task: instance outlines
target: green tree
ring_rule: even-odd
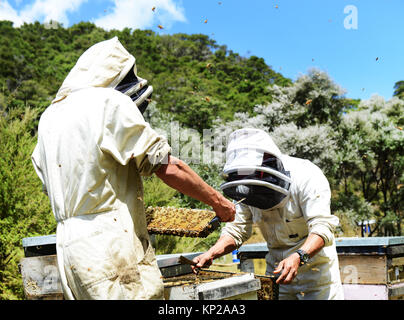
[[[394,91],[393,95],[398,97],[400,98],[404,98],[404,81],[399,81],[395,83],[394,87]]]
[[[35,121],[38,116],[38,110],[27,108],[22,112],[18,110],[10,110],[9,115],[0,115],[0,144],[1,148],[0,167],[0,285],[0,299],[23,299],[22,282],[17,265],[22,257],[22,242],[23,237],[55,233],[55,222],[50,207],[48,198],[43,194],[41,183],[33,169],[30,157],[36,142],[35,136],[33,134]]]
[[[404,134],[386,114],[386,104],[382,98],[374,97],[369,101],[365,101],[359,106],[361,110],[349,112],[344,118],[339,131],[338,146],[338,157],[339,165],[338,176],[342,182],[341,189],[345,196],[352,195],[358,195],[374,207],[374,214],[378,222],[374,232],[380,235],[401,235],[401,224],[403,217],[402,206],[404,202],[402,187],[404,180]]]

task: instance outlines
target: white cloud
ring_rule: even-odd
[[[6,0],[0,2],[0,20],[8,20],[13,21],[15,26],[21,26],[24,22],[31,23],[37,21],[48,22],[51,20],[60,22],[65,26],[67,26],[69,22],[67,16],[67,12],[73,12],[78,10],[82,3],[86,2],[88,0],[35,0],[33,3],[25,5],[18,13]]]
[[[0,4],[0,20],[6,20],[13,21],[15,25],[20,26],[23,22],[21,18],[16,11],[16,10],[13,9],[7,1],[1,1]]]
[[[134,29],[140,28],[141,29],[153,27],[159,24],[163,25],[165,29],[169,29],[174,22],[185,22],[184,8],[181,4],[181,0],[110,0],[112,9],[102,12],[102,16],[92,19],[95,24],[108,30],[113,29],[122,29],[126,27]],[[13,21],[16,27],[21,26],[24,22],[31,23],[36,21],[45,22],[52,20],[61,23],[66,27],[69,25],[68,13],[77,12],[82,4],[88,0],[34,0],[18,9],[14,8],[10,5],[9,0],[0,0],[0,20],[8,20]],[[156,11],[151,11],[154,6]]]
[[[142,29],[151,27],[155,25],[160,24],[169,29],[174,22],[185,22],[186,20],[183,7],[175,2],[174,0],[113,0],[114,6],[108,14],[93,20],[96,25],[108,30],[113,29],[117,29],[121,30],[126,27],[134,29]],[[153,7],[156,7],[155,11],[151,11]]]

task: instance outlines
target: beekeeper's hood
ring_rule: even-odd
[[[223,175],[227,182],[220,186],[225,195],[235,200],[245,199],[242,203],[262,209],[274,209],[283,205],[286,201],[289,195],[289,190],[291,181],[289,172],[285,171],[281,160],[282,154],[272,139],[265,131],[251,128],[246,128],[237,130],[230,134],[226,154],[226,163],[223,170]]]
[[[114,88],[131,97],[132,99],[142,112],[146,108],[152,94],[153,88],[147,85],[147,80],[138,77],[136,68],[135,57],[128,52],[122,45],[117,37],[94,44],[82,54],[73,68],[67,76],[53,101],[55,103],[62,100],[74,91],[85,88],[92,87]]]

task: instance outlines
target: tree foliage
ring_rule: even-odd
[[[381,235],[401,235],[401,223],[404,216],[402,208],[404,201],[402,186],[404,182],[404,134],[401,127],[396,126],[401,120],[394,117],[396,112],[391,109],[403,108],[404,103],[393,99],[386,103],[382,97],[373,96],[370,100],[362,102],[359,106],[360,110],[352,111],[344,116],[339,130],[338,149],[338,156],[339,164],[336,178],[343,182],[340,186],[340,190],[344,195],[339,198],[358,196],[368,203],[373,205],[373,210],[378,223],[372,232]]]
[[[273,84],[284,85],[292,82],[274,71],[261,58],[254,56],[248,58],[242,57],[205,35],[199,34],[189,35],[185,34],[159,35],[149,30],[142,31],[129,29],[106,31],[89,22],[82,22],[69,28],[48,28],[40,23],[26,24],[19,28],[13,28],[11,22],[0,20],[0,29],[2,37],[0,41],[0,61],[2,65],[0,76],[4,96],[9,98],[7,104],[1,104],[2,108],[33,104],[42,109],[47,106],[68,73],[80,55],[88,48],[97,42],[117,36],[125,47],[135,56],[139,74],[153,85],[155,94],[153,98],[157,103],[160,111],[173,113],[174,119],[189,127],[200,131],[210,125],[215,118],[232,119],[234,112],[239,111],[252,112],[254,105],[270,101],[271,94],[268,88]]]
[[[29,236],[43,235],[55,232],[55,222],[51,213],[49,201],[42,191],[41,183],[32,169],[31,156],[35,143],[35,121],[38,116],[38,110],[27,108],[22,111],[15,109],[9,111],[8,115],[0,115],[0,143],[1,147],[0,168],[0,286],[0,299],[14,299],[22,297],[21,277],[19,275],[17,266],[22,255],[22,238]]]
[[[394,91],[393,95],[398,97],[400,98],[404,98],[404,81],[402,80],[397,82],[396,82],[394,86]]]

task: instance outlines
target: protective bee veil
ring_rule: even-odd
[[[288,199],[291,181],[289,172],[284,169],[281,159],[282,154],[269,135],[263,130],[248,128],[244,128],[233,132],[230,136],[226,153],[226,163],[223,170],[223,175],[226,181],[220,186],[225,195],[235,200],[240,200],[244,199],[242,203],[261,209],[273,209],[282,205]]]

